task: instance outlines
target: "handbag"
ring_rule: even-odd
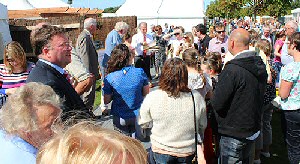
[[[195,154],[194,158],[192,162],[193,164],[197,164],[198,163],[197,146],[198,142],[197,135],[197,130],[196,119],[196,115],[195,102],[193,93],[191,92],[193,102],[194,120],[194,131],[195,135],[194,133],[195,137]]]
[[[196,164],[200,163],[202,164],[206,164],[206,162],[203,152],[201,156],[198,156],[198,151],[204,151],[202,150],[198,150],[197,145],[199,144],[198,139],[197,126],[196,111],[194,96],[192,92],[191,93],[193,101],[194,115],[194,124],[195,140],[195,155],[193,161],[192,159],[192,164]]]

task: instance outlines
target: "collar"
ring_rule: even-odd
[[[12,135],[12,136],[7,134],[4,130],[0,130],[0,136],[4,136],[2,137],[8,140],[15,145],[20,149],[34,155],[35,157],[38,151],[36,148],[29,143],[23,139],[16,135]]]
[[[91,32],[86,29],[83,30],[92,38],[93,38],[93,35],[90,33]]]
[[[223,42],[221,41],[216,37],[215,40],[216,38],[215,44],[219,44],[226,43],[226,42],[228,38],[228,36],[226,35]]]
[[[237,57],[239,55],[243,53],[252,51],[254,50],[244,50],[236,54],[233,58],[233,59]]]
[[[39,61],[40,61],[51,66],[52,67],[62,74],[64,74],[65,70],[64,72],[64,69],[57,65],[43,59],[39,59]]]

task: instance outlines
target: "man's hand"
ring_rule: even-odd
[[[86,79],[80,82],[78,82],[77,86],[75,88],[76,92],[80,95],[81,95],[85,92],[89,90],[91,86],[95,83],[95,76],[93,74],[89,74],[91,75]]]

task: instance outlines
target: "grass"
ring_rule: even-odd
[[[97,80],[96,85],[96,96],[94,104],[94,109],[96,109],[101,103],[101,80]]]

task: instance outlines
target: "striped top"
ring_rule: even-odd
[[[6,89],[19,87],[25,84],[28,76],[30,72],[35,65],[34,63],[28,62],[27,63],[27,69],[25,72],[21,73],[15,73],[9,74],[7,69],[6,69],[4,64],[0,64],[0,92],[1,94],[5,94],[6,93]]]

